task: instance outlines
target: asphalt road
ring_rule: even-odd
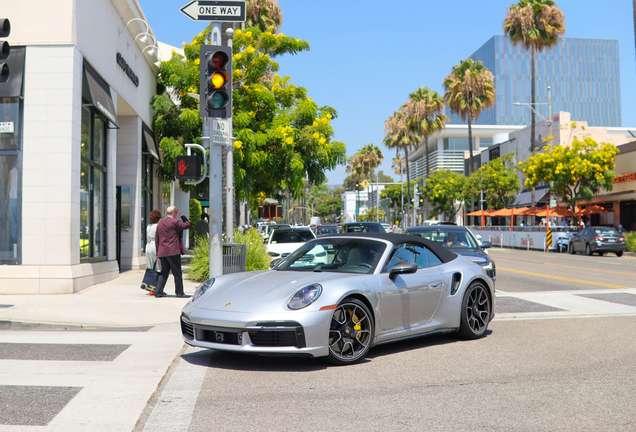
[[[361,364],[334,368],[321,359],[272,358],[241,355],[188,348],[175,362],[136,430],[159,431],[181,430],[210,431],[370,430],[461,431],[636,431],[634,399],[636,392],[636,346],[633,342],[636,329],[636,259],[503,250],[491,250],[498,266],[497,295],[497,318],[491,323],[487,336],[475,341],[460,341],[452,334],[422,338],[375,347]]]

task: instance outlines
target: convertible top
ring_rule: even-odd
[[[391,242],[396,245],[403,243],[411,243],[420,244],[426,247],[430,250],[444,263],[449,262],[457,258],[457,254],[442,246],[437,243],[418,236],[402,234],[367,232],[368,233],[351,233],[333,234],[320,237],[320,239],[323,239],[331,237],[356,237],[374,239],[379,239]]]

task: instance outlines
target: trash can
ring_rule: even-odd
[[[230,243],[225,243],[222,245],[223,261],[223,275],[242,272],[246,271],[246,244]]]

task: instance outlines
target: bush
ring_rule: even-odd
[[[266,247],[263,242],[262,238],[256,229],[250,229],[242,233],[235,230],[234,237],[234,243],[246,244],[246,271],[269,270],[270,258],[266,251]],[[197,244],[192,250],[193,255],[187,275],[188,278],[195,281],[206,281],[209,277],[209,243],[208,239],[197,238]]]
[[[189,199],[189,220],[193,227],[201,220],[202,210],[201,202],[196,199]],[[194,236],[196,233],[194,229],[190,229],[190,236]]]
[[[629,232],[625,234],[626,242],[626,250],[632,252],[636,252],[636,232]]]

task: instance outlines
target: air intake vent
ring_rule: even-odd
[[[461,273],[457,272],[453,274],[452,280],[451,291],[451,295],[455,295],[459,289],[461,285],[461,281],[462,277]]]

